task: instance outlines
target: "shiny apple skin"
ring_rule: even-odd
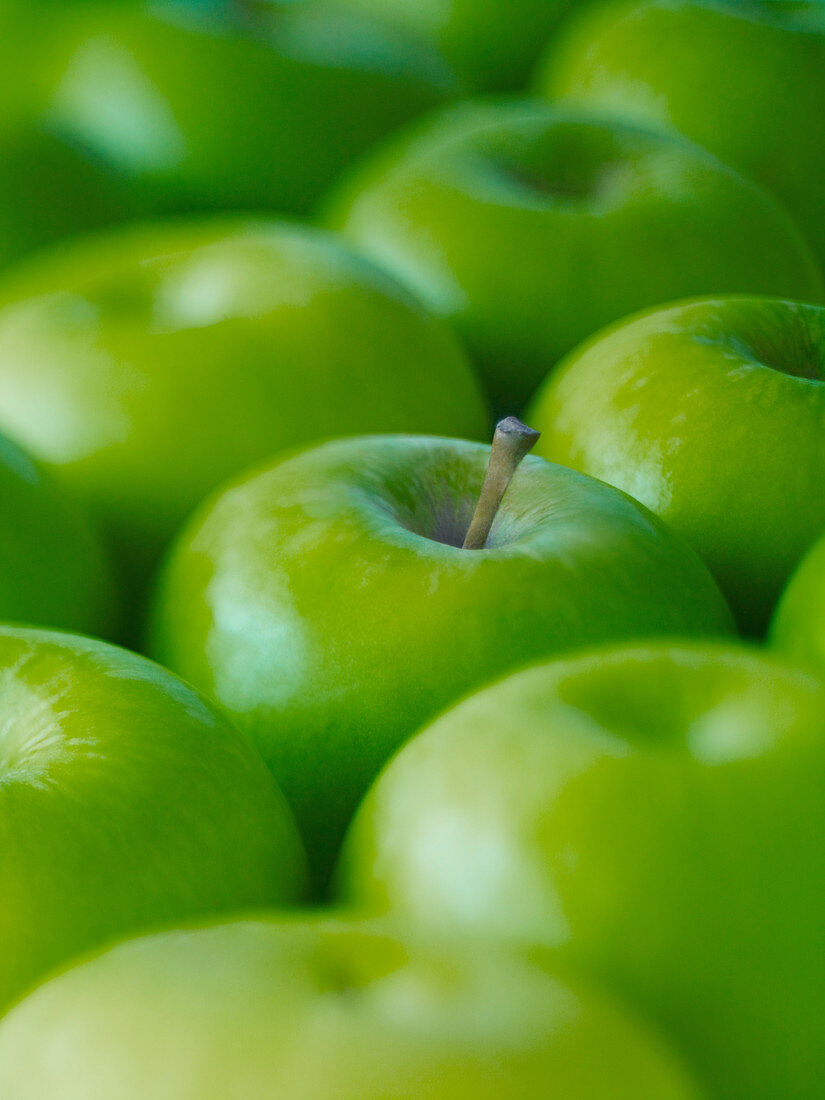
[[[162,574],[148,644],[153,656],[216,699],[258,746],[290,801],[303,832],[319,884],[323,884],[356,803],[388,756],[427,719],[468,691],[532,659],[590,642],[659,633],[705,635],[731,631],[730,613],[707,572],[692,552],[635,502],[605,485],[529,456],[511,484],[485,550],[465,551],[460,546],[478,497],[489,454],[488,447],[457,440],[386,436],[329,442],[256,471],[206,504],[181,535]]]
[[[539,392],[527,415],[543,433],[537,449],[542,455],[619,486],[650,508],[690,542],[713,572],[744,630],[754,634],[763,633],[780,593],[799,560],[825,526],[825,498],[821,490],[825,473],[825,309],[798,303],[733,297],[682,303],[633,318],[594,338],[570,356]]]
[[[304,893],[305,859],[291,814],[265,766],[246,739],[195,692],[165,670],[136,655],[85,637],[0,625],[0,892],[4,901],[0,910],[0,1012],[50,969],[117,936],[199,916],[293,902]]]
[[[195,926],[124,942],[45,983],[0,1023],[0,1089],[17,1100],[87,1100],[92,1095],[110,1100],[275,1100],[513,1100],[545,1100],[549,1096],[583,1100],[699,1100],[700,1093],[670,1050],[628,1010],[566,978],[556,977],[518,956],[486,945],[432,942],[400,930],[339,918],[270,916],[208,926]]]
[[[62,246],[16,269],[0,284],[0,425],[53,468],[90,506],[113,543],[128,591],[140,594],[166,544],[199,501],[221,481],[283,449],[327,436],[370,431],[421,431],[486,438],[488,418],[478,384],[452,333],[388,276],[342,247],[330,234],[283,222],[237,216],[139,224]]]
[[[587,110],[608,110],[623,118],[679,130],[764,187],[783,203],[812,242],[821,263],[825,263],[825,136],[821,122],[825,101],[825,15],[822,4],[737,0],[709,3],[686,0],[614,0],[586,10],[579,20],[572,20],[551,47],[541,68],[538,84],[554,102],[560,99]]]
[[[680,298],[719,293],[753,293],[823,301],[822,277],[810,249],[789,217],[767,194],[683,138],[541,101],[476,102],[450,106],[391,139],[340,183],[323,205],[323,221],[411,286],[435,312],[451,321],[475,357],[497,410],[517,412],[563,355],[602,327],[640,309]]]
[[[6,437],[0,437],[0,620],[44,625],[106,636],[117,629],[119,606],[110,564],[98,533],[71,494]]]
[[[720,1100],[814,1100],[825,1088],[825,956],[822,945],[825,905],[825,690],[821,679],[748,648],[655,642],[593,651],[519,673],[463,702],[406,745],[378,780],[361,807],[346,843],[339,879],[343,899],[371,913],[391,909],[398,916],[465,936],[481,934],[510,941],[541,944],[623,996],[664,1029]]]

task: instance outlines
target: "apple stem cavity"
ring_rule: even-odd
[[[487,471],[475,512],[463,543],[463,550],[484,550],[492,526],[504,496],[519,465],[538,440],[540,433],[530,428],[513,415],[499,421],[495,430]]]

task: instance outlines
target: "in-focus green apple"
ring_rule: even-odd
[[[690,542],[714,573],[742,626],[751,633],[764,630],[780,593],[796,564],[825,526],[825,434],[825,310],[819,307],[776,300],[731,297],[682,303],[632,319],[600,335],[575,352],[538,393],[529,415],[543,433],[538,450],[546,457],[614,484],[644,503]]]
[[[110,567],[97,533],[69,494],[6,437],[0,437],[0,620],[30,623],[106,635],[115,628],[118,607]]]
[[[785,0],[609,0],[591,7],[554,42],[542,67],[538,85],[554,100],[562,99],[586,109],[607,110],[626,118],[678,129],[751,178],[756,179],[786,205],[825,262],[825,134],[825,6],[821,2],[801,3]]]
[[[593,332],[635,310],[685,296],[732,292],[768,294],[822,301],[822,282],[811,253],[785,212],[763,192],[684,139],[537,102],[463,103],[422,122],[375,153],[329,198],[324,218],[362,251],[408,282],[431,308],[454,323],[476,357],[497,407],[511,413],[524,403],[561,356]]]
[[[306,210],[349,162],[396,126],[451,97],[457,91],[454,77],[433,53],[357,17],[293,3],[282,5],[266,19],[240,18],[238,3],[225,13],[193,5],[89,4],[41,12],[41,41],[28,75],[33,105],[57,132],[79,142],[130,179],[147,208],[159,212],[185,212],[191,209],[249,209]]]
[[[825,1091],[825,951],[825,690],[820,679],[745,648],[659,642],[593,651],[519,673],[460,704],[403,748],[364,801],[345,846],[340,880],[346,897],[372,910],[390,909],[428,925],[547,945],[565,961],[613,988],[663,1026],[702,1073],[712,1096],[729,1100],[813,1100]]]
[[[792,576],[780,600],[772,622],[770,635],[772,645],[803,664],[811,664],[821,670],[825,670],[825,538],[820,537],[804,557]]]
[[[303,892],[304,858],[293,820],[270,774],[249,742],[187,686],[149,661],[101,642],[77,636],[0,625],[0,943],[0,1012],[46,971],[79,953],[136,930],[204,915],[293,901]]]
[[[452,333],[388,276],[345,250],[330,236],[313,229],[236,217],[130,226],[58,248],[9,273],[0,287],[0,425],[52,465],[92,506],[112,538],[133,588],[139,590],[164,546],[192,508],[217,483],[280,450],[324,436],[373,431],[416,431],[484,437],[488,420],[477,383]]]
[[[670,1051],[629,1013],[601,996],[542,971],[525,959],[489,946],[473,951],[463,944],[432,942],[375,925],[330,918],[287,919],[271,917],[175,930],[125,942],[48,981],[0,1023],[0,1091],[12,1100],[88,1100],[91,1096],[125,1100],[388,1100],[545,1100],[549,1097],[584,1100],[697,1100],[700,1094]]]
[[[635,502],[610,487],[539,459],[527,458],[513,480],[483,550],[462,548],[491,451],[482,445],[440,438],[387,436],[329,442],[275,463],[241,480],[204,506],[183,533],[161,577],[149,648],[158,659],[212,696],[255,741],[287,795],[306,840],[318,883],[323,884],[355,806],[388,756],[425,721],[466,692],[526,661],[585,643],[655,633],[715,635],[730,630],[729,613],[712,579],[691,550]]]
[[[467,87],[479,90],[502,90],[522,87],[560,20],[574,5],[575,0],[322,0],[327,5],[339,9],[357,11],[395,27],[436,48],[462,77]]]

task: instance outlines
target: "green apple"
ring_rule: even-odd
[[[788,207],[825,262],[825,130],[821,124],[825,100],[825,4],[770,0],[615,0],[595,5],[554,42],[543,65],[538,85],[554,100],[560,98],[585,109],[610,110],[626,118],[677,129],[764,186]]]
[[[529,415],[543,432],[539,450],[546,457],[612,483],[640,500],[686,538],[710,567],[743,627],[751,633],[764,630],[780,592],[802,555],[825,527],[825,500],[820,489],[825,472],[825,311],[820,307],[776,300],[729,297],[677,304],[630,320],[598,336],[574,353],[538,393]]]
[[[496,90],[521,87],[526,81],[529,73],[563,15],[574,6],[575,0],[324,0],[325,4],[340,9],[360,12],[397,28],[435,47],[461,76],[468,87],[479,90]]]
[[[106,635],[114,629],[117,618],[117,605],[110,567],[97,533],[72,497],[9,439],[0,437],[0,621],[17,621]]]
[[[320,437],[368,431],[425,431],[482,437],[488,420],[476,380],[453,335],[385,274],[346,251],[332,237],[313,229],[235,216],[126,227],[52,251],[9,273],[0,287],[0,424],[46,461],[91,504],[113,540],[133,589],[139,590],[168,540],[199,500],[219,482],[276,451]]]
[[[581,1100],[698,1100],[699,1094],[672,1053],[626,1010],[568,980],[550,975],[518,955],[489,947],[474,951],[463,944],[433,942],[369,923],[330,918],[288,919],[276,916],[168,931],[121,943],[46,982],[0,1022],[0,1092],[17,1100],[88,1100],[91,1096],[132,1100],[243,1100],[266,1097],[299,1100],[544,1100],[551,1096]]]
[[[216,913],[293,901],[303,892],[304,858],[293,820],[267,769],[247,740],[184,683],[145,659],[93,639],[0,625],[0,897],[0,941],[0,1011],[49,969],[112,938],[155,925]]]
[[[18,119],[11,121],[5,118],[0,126],[0,267],[5,267],[23,255],[56,240],[128,218],[138,210],[124,182],[87,152],[55,134]]]
[[[771,643],[777,648],[803,664],[811,664],[821,670],[825,670],[825,538],[820,537],[813,545],[792,575],[789,583],[780,600],[771,625]]]
[[[79,142],[56,132],[31,104],[32,55],[38,38],[30,0],[0,0],[0,197],[0,269],[20,256],[58,239],[133,217],[140,208],[126,181]],[[46,17],[37,2],[34,6],[41,19]]]
[[[394,139],[347,180],[329,200],[324,219],[364,252],[407,281],[433,310],[455,324],[476,357],[497,407],[509,412],[523,404],[561,356],[593,332],[635,310],[682,297],[708,293],[744,292],[823,300],[823,287],[814,260],[786,214],[764,193],[685,140],[535,102],[459,104]]]
[[[344,896],[372,912],[388,908],[425,925],[543,945],[615,990],[660,1023],[702,1073],[712,1096],[733,1100],[769,1100],[819,1097],[825,1088],[825,959],[822,948],[825,901],[825,688],[819,678],[742,647],[656,642],[593,651],[524,671],[466,700],[405,746],[368,794],[347,840],[340,875]]]
[[[41,43],[29,74],[31,102],[58,132],[82,143],[130,179],[147,207],[160,212],[239,208],[305,211],[351,159],[401,123],[453,96],[456,82],[435,56],[360,19],[299,4],[286,5],[267,21],[247,20],[188,4],[151,9],[138,4],[91,4],[41,12]]]
[[[204,506],[182,534],[161,578],[149,643],[156,658],[214,697],[260,748],[292,806],[306,840],[318,885],[323,884],[355,806],[389,755],[425,721],[462,694],[526,661],[588,642],[656,633],[717,634],[730,630],[729,612],[711,578],[694,554],[637,503],[606,485],[531,457],[514,477],[483,550],[462,548],[484,475],[490,448],[468,442],[429,437],[387,436],[329,442],[277,462],[241,480]]]

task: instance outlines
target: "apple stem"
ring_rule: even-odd
[[[499,421],[495,430],[487,471],[477,506],[463,544],[463,549],[472,550],[483,549],[504,496],[521,461],[537,442],[540,433],[528,427],[515,416],[509,416]]]

